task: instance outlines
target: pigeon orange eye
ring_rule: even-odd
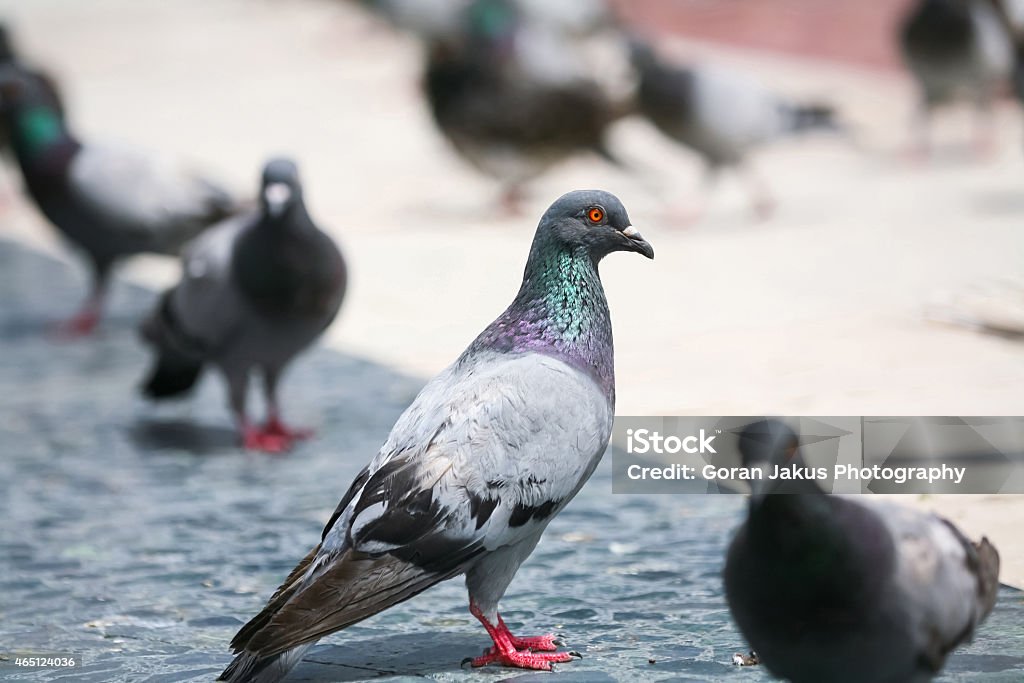
[[[602,221],[605,215],[604,211],[598,207],[593,207],[588,210],[587,216],[589,220],[593,223],[598,223]]]

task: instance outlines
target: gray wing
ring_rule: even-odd
[[[196,238],[184,248],[182,258],[182,276],[180,282],[169,294],[171,307],[181,331],[199,347],[208,351],[220,348],[228,341],[247,310],[232,277],[232,258],[235,241],[240,233],[257,218],[254,214],[234,216],[213,227]]]
[[[874,508],[889,530],[895,542],[898,556],[895,583],[901,605],[909,619],[916,645],[932,669],[938,672],[947,654],[960,644],[971,639],[976,628],[993,609],[998,588],[999,557],[994,547],[985,538],[979,543],[972,543],[950,522],[933,514],[926,514],[896,505],[877,503]]]
[[[725,144],[744,149],[769,141],[784,134],[789,128],[786,112],[788,107],[782,99],[759,83],[740,74],[708,66],[703,66],[694,69],[694,114],[709,135],[720,140],[720,144]]]
[[[204,177],[188,172],[163,160],[140,153],[133,149],[87,145],[75,157],[70,168],[69,181],[71,191],[84,209],[94,214],[111,233],[126,242],[139,245],[139,249],[163,253],[176,253],[184,243],[213,223],[229,215],[235,210],[236,205],[229,193]]]
[[[324,532],[323,540],[292,573],[262,613],[241,630],[231,645],[251,660],[266,659],[350,625],[467,569],[478,556],[537,534],[583,485],[604,452],[611,430],[612,408],[591,379],[556,359],[531,356],[496,356],[471,368],[457,363],[428,384],[398,421],[380,452],[356,479]]]

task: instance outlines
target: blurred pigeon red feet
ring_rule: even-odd
[[[315,432],[311,429],[289,427],[277,417],[270,417],[264,428],[263,432],[269,435],[282,437],[292,441],[305,440],[311,438]]]
[[[98,310],[91,308],[87,308],[82,310],[72,318],[57,325],[55,332],[56,337],[63,340],[72,340],[91,335],[95,330],[99,322],[100,314]]]
[[[242,429],[242,444],[245,449],[273,453],[282,453],[290,450],[295,440],[285,435],[273,433],[264,428],[253,426],[248,426]]]

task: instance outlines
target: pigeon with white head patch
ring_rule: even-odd
[[[520,289],[512,304],[477,337],[457,361],[428,383],[396,423],[384,446],[350,486],[323,532],[321,543],[296,567],[261,612],[240,630],[231,644],[238,656],[222,674],[222,680],[271,682],[282,679],[314,642],[405,600],[446,579],[465,574],[472,614],[483,624],[494,645],[471,663],[476,667],[491,664],[549,670],[552,663],[568,661],[572,654],[558,651],[554,636],[519,638],[511,634],[498,613],[498,603],[521,563],[530,555],[547,525],[587,481],[607,447],[612,425],[615,394],[611,321],[597,265],[604,256],[617,251],[633,251],[653,259],[653,249],[630,224],[625,208],[613,194],[597,191],[576,191],[563,196],[548,209],[537,228]]]
[[[232,218],[204,233],[185,249],[182,280],[163,296],[154,314],[142,325],[142,337],[155,348],[157,359],[142,391],[152,399],[164,399],[189,392],[207,364],[217,367],[227,379],[231,407],[245,448],[272,451],[286,450],[306,432],[287,428],[280,414],[277,391],[278,380],[289,361],[314,341],[335,318],[344,296],[347,282],[346,264],[333,240],[317,228],[306,211],[296,165],[288,159],[275,159],[264,165],[259,210]],[[268,418],[263,428],[255,425],[248,416],[246,405],[250,374],[261,371],[267,396]]]

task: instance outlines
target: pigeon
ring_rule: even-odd
[[[751,185],[755,213],[763,218],[771,215],[775,204],[762,180],[754,174],[747,162],[748,155],[759,146],[784,137],[815,130],[837,132],[840,128],[833,109],[825,104],[798,104],[787,101],[755,81],[728,70],[708,65],[687,67],[668,63],[646,42],[634,38],[631,45],[633,65],[638,79],[636,98],[638,112],[666,136],[696,152],[705,161],[708,182],[715,180],[722,169],[733,168],[746,172]]]
[[[0,114],[11,130],[11,143],[29,195],[43,214],[69,240],[84,251],[92,268],[93,288],[81,311],[62,328],[63,333],[76,336],[90,333],[98,323],[113,264],[123,257],[144,252],[174,255],[188,239],[237,210],[237,204],[227,191],[205,178],[161,162],[134,149],[96,145],[79,141],[71,132],[45,87],[36,79],[6,72],[0,74]]]
[[[948,519],[869,499],[824,494],[812,479],[768,479],[756,480],[747,518],[730,545],[724,572],[726,598],[735,621],[764,666],[776,676],[795,683],[921,683],[938,675],[949,652],[968,640],[993,608],[998,588],[999,555],[986,538],[973,544]],[[797,471],[804,468],[797,435],[778,419],[748,424],[739,437],[744,466]]]
[[[426,97],[435,123],[459,155],[479,171],[498,180],[503,185],[503,200],[507,207],[516,211],[522,198],[524,185],[562,160],[582,152],[593,152],[617,164],[605,141],[607,127],[627,112],[624,106],[612,100],[595,80],[573,74],[563,78],[540,77],[524,66],[515,44],[523,39],[525,22],[522,12],[510,0],[478,0],[464,13],[465,27],[456,38],[431,41],[427,49],[427,62],[423,80]]]
[[[576,494],[592,473],[609,443],[615,396],[611,321],[597,263],[611,252],[631,251],[653,259],[653,249],[631,225],[625,209],[615,195],[594,190],[570,192],[554,202],[541,219],[533,241],[519,293],[508,308],[477,337],[453,364],[431,380],[397,421],[380,451],[355,479],[325,527],[319,544],[300,562],[262,610],[238,632],[231,644],[237,655],[219,680],[271,682],[281,680],[317,639],[368,618],[449,578],[465,574],[471,614],[481,622],[494,644],[480,656],[467,660],[474,666],[493,664],[542,670],[571,659],[552,635],[527,638],[513,636],[498,613],[498,603],[521,563],[530,555],[548,523]]]
[[[334,320],[344,297],[347,281],[346,263],[334,241],[315,226],[305,208],[296,164],[287,159],[271,159],[263,168],[259,210],[234,216],[200,235],[184,249],[182,281],[165,293],[152,315],[141,326],[141,337],[156,350],[155,364],[143,387],[143,394],[155,400],[183,395],[193,387],[207,363],[219,368],[228,382],[230,404],[245,448],[275,452],[288,450],[296,440],[310,436],[308,431],[289,428],[281,419],[276,388],[284,367]],[[246,401],[250,373],[258,368],[263,374],[269,419],[259,428],[248,419]]]
[[[1000,91],[1010,79],[1014,61],[1013,40],[1001,15],[1003,11],[996,0],[921,0],[911,8],[901,25],[898,38],[902,55],[920,90],[920,99],[914,133],[919,136],[916,153],[924,156],[929,152],[928,130],[931,113],[938,106],[960,100],[972,101],[978,110],[977,136],[974,142],[978,152],[984,154],[993,149],[991,114],[992,106]]]

